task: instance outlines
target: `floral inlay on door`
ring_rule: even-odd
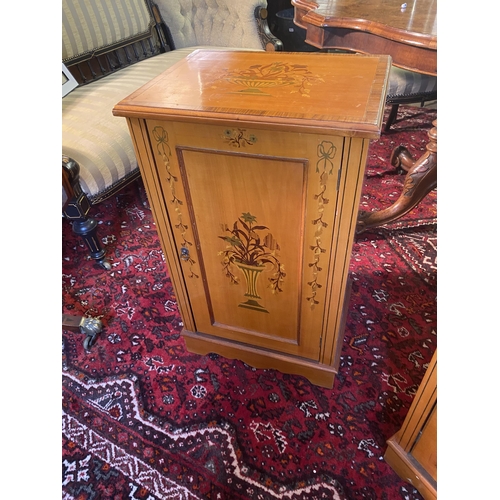
[[[258,291],[258,280],[262,272],[273,273],[268,279],[268,286],[274,294],[283,291],[282,286],[286,275],[284,267],[280,261],[278,253],[280,249],[279,244],[268,230],[267,226],[257,224],[257,218],[247,211],[235,221],[231,229],[227,224],[222,225],[226,235],[218,237],[227,243],[226,248],[218,253],[224,257],[221,262],[225,275],[232,284],[239,284],[241,274],[244,278],[246,283],[246,291],[244,295],[248,300],[241,302],[238,306],[268,313],[267,309],[256,300],[261,298]],[[237,274],[233,266],[240,270]]]
[[[316,165],[316,171],[319,175],[319,192],[314,195],[314,199],[318,201],[318,217],[311,221],[316,228],[314,245],[309,246],[313,253],[313,261],[308,265],[312,270],[312,279],[306,283],[311,289],[311,294],[306,299],[311,303],[309,304],[312,311],[319,302],[316,297],[319,289],[324,286],[318,282],[319,273],[323,270],[320,264],[321,256],[327,252],[322,241],[323,230],[327,228],[329,224],[324,220],[325,206],[331,201],[325,197],[329,176],[334,175],[334,165],[333,161],[337,152],[337,148],[331,141],[322,141],[318,146],[317,151],[318,159]],[[337,183],[340,183],[340,168],[338,171]]]
[[[246,129],[237,128],[239,129],[226,129],[224,132],[223,137],[226,142],[232,146],[239,148],[244,147],[247,145],[254,145],[257,141],[257,137],[253,134],[246,134]]]
[[[181,260],[188,263],[189,267],[189,272],[188,276],[191,278],[199,278],[199,275],[194,272],[194,267],[196,262],[190,255],[189,247],[193,247],[193,243],[187,239],[188,225],[184,222],[182,209],[184,202],[180,199],[176,193],[176,185],[178,181],[178,177],[173,174],[169,157],[173,156],[172,155],[167,131],[162,126],[157,126],[152,129],[152,134],[156,142],[157,150],[163,161],[165,168],[166,181],[168,182],[172,198],[170,201],[175,207],[175,211],[177,218],[175,228],[181,233],[181,250],[180,252]]]

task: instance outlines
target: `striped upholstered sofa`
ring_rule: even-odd
[[[131,140],[125,119],[112,116],[112,109],[115,104],[200,46],[221,49],[282,50],[282,43],[271,34],[266,22],[266,0],[157,0],[155,4],[150,0],[62,0],[62,61],[79,85],[62,99],[63,215],[72,222],[73,230],[84,239],[93,258],[106,269],[111,268],[97,234],[97,223],[92,217],[92,206],[112,195],[140,175]]]

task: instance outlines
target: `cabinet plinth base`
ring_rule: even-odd
[[[181,333],[186,343],[187,350],[193,353],[205,355],[213,352],[230,359],[238,359],[253,367],[261,369],[276,369],[283,373],[303,376],[316,385],[331,389],[338,370],[331,366],[304,359],[250,346],[213,337],[183,329]]]

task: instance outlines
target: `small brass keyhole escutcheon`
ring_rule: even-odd
[[[182,247],[180,252],[180,256],[181,260],[188,261],[190,257],[189,253],[189,249],[185,247]]]

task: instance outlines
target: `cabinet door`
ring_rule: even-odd
[[[158,177],[182,269],[197,332],[234,341],[320,361],[321,339],[335,326],[342,301],[350,250],[349,240],[342,225],[336,219],[344,210],[350,221],[358,202],[343,194],[343,177],[348,165],[347,155],[343,155],[346,138],[254,129],[156,121],[148,121],[147,125]],[[354,165],[355,175],[359,177],[360,158],[353,153],[349,161]],[[338,241],[343,251],[337,253]]]

